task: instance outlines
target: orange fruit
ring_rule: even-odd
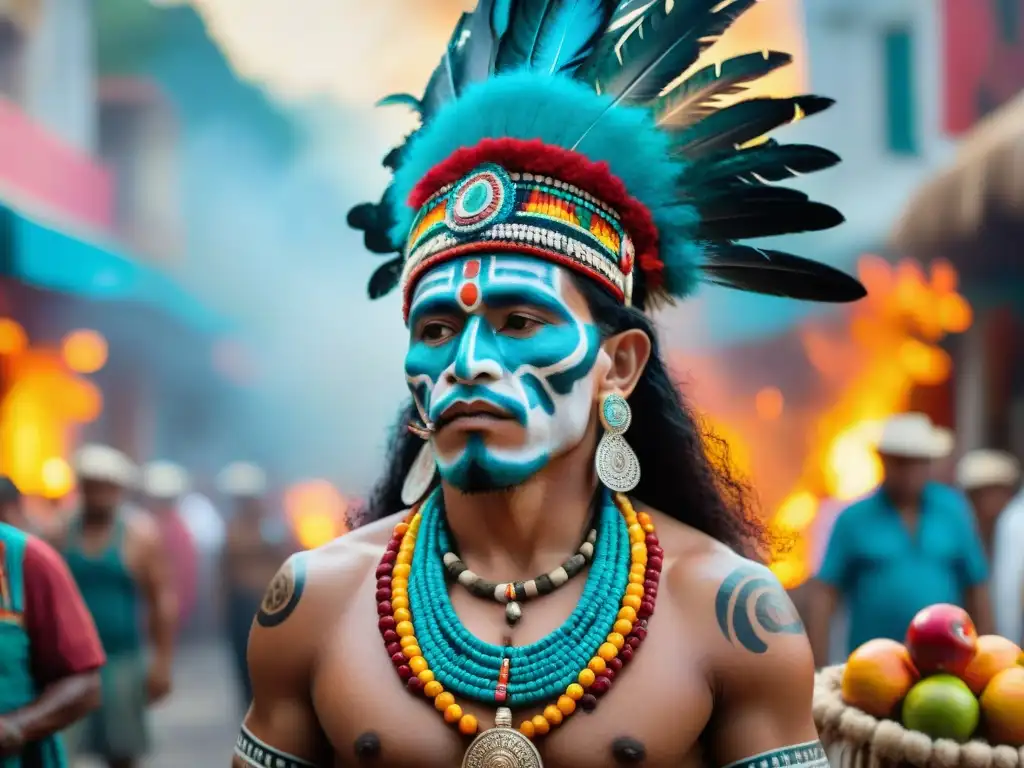
[[[1003,637],[995,635],[986,635],[978,638],[976,654],[961,676],[976,696],[980,696],[989,682],[995,675],[1004,670],[1015,666],[1021,658],[1022,650],[1018,645]]]
[[[1014,747],[1024,747],[1024,719],[1021,715],[1024,710],[1024,668],[1013,667],[997,673],[989,682],[980,699],[984,728],[990,743],[1008,745]]]
[[[842,699],[849,705],[876,717],[890,718],[905,696],[918,680],[919,675],[910,658],[908,650],[901,643],[887,639],[875,639],[863,644],[850,655],[845,666],[841,683]]]

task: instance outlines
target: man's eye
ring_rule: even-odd
[[[522,333],[530,331],[543,324],[536,319],[529,316],[517,313],[512,313],[506,319],[502,330],[515,333]]]
[[[454,335],[454,329],[446,324],[438,322],[430,322],[423,326],[420,336],[423,341],[434,342],[438,342],[446,340]]]

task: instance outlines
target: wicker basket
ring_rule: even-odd
[[[1006,746],[993,746],[980,739],[962,745],[946,739],[934,740],[919,732],[911,731],[894,721],[877,719],[842,702],[840,690],[843,669],[841,665],[824,669],[816,677],[813,708],[815,722],[833,768],[1024,768],[1024,750]]]

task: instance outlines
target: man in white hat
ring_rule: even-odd
[[[1014,456],[1005,452],[992,450],[976,450],[964,455],[957,467],[957,482],[968,496],[974,509],[983,538],[991,558],[991,588],[996,630],[999,634],[1018,642],[1024,640],[1024,559],[1020,554],[1024,543],[1024,496],[1016,494],[1020,485],[1021,473],[1020,464]]]
[[[177,607],[166,556],[157,525],[147,512],[126,507],[124,491],[138,486],[138,469],[126,455],[106,445],[86,445],[75,455],[74,466],[81,498],[78,512],[71,519],[61,537],[64,557],[93,617],[109,662],[102,672],[103,698],[101,708],[79,723],[66,735],[70,754],[85,753],[100,757],[112,768],[134,768],[148,751],[147,707],[170,693]],[[147,632],[140,625],[140,616],[148,617]]]
[[[987,591],[988,568],[984,550],[971,512],[963,495],[954,489],[932,481],[933,462],[948,455],[953,447],[950,433],[935,427],[927,416],[918,412],[894,416],[884,424],[877,448],[884,472],[883,484],[875,492],[845,509],[836,520],[813,590],[812,607],[808,616],[808,631],[819,664],[828,663],[829,626],[840,602],[849,612],[847,652],[876,637],[902,640],[911,620],[920,609],[939,602],[963,605],[972,615],[980,633],[992,631],[991,612]]]
[[[228,501],[232,509],[222,556],[222,577],[225,590],[227,631],[237,668],[243,708],[247,709],[252,699],[252,694],[246,655],[249,631],[268,585],[284,561],[297,549],[289,530],[281,516],[270,513],[266,505],[267,479],[261,467],[245,462],[236,462],[225,467],[217,477],[217,489]]]
[[[180,501],[190,489],[190,479],[186,469],[172,462],[161,460],[151,462],[143,467],[141,489],[146,500],[146,507],[153,512],[167,553],[178,605],[178,615],[177,626],[179,630],[185,626],[195,606],[198,589],[198,561],[196,544],[178,509]]]

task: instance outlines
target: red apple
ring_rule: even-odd
[[[935,604],[920,611],[911,622],[906,637],[905,644],[915,665],[923,676],[942,672],[962,676],[977,652],[977,631],[968,613],[960,607],[949,604]]]

